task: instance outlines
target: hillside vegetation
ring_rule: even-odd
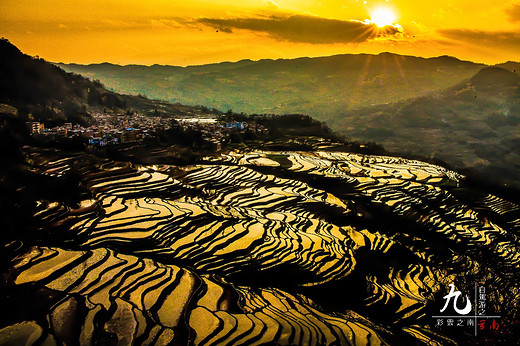
[[[389,151],[437,157],[456,167],[472,168],[480,174],[509,185],[520,186],[518,179],[520,175],[520,75],[499,67],[488,67],[483,69],[468,80],[441,92],[390,104],[361,108],[336,115],[329,123],[333,129],[337,129],[352,139],[377,141]]]
[[[3,38],[0,42],[0,106],[0,112],[15,113],[23,120],[45,122],[47,126],[53,126],[67,121],[82,124],[91,123],[90,113],[98,111],[121,113],[136,110],[147,113],[187,115],[199,115],[209,111],[203,107],[192,107],[147,99],[142,96],[135,96],[123,95],[106,89],[99,80],[90,80],[78,74],[67,72],[56,66],[36,57],[32,57],[24,54],[7,40]]]

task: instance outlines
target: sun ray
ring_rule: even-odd
[[[389,8],[385,7],[379,7],[374,9],[371,13],[371,17],[370,22],[381,28],[387,26],[395,24],[397,17],[393,10]]]

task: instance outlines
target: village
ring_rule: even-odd
[[[140,142],[157,138],[158,134],[171,130],[175,127],[185,131],[199,132],[204,142],[216,150],[220,150],[223,144],[230,142],[231,133],[248,131],[257,135],[267,134],[268,129],[254,121],[224,121],[215,116],[184,118],[146,116],[135,113],[130,115],[116,115],[104,113],[96,113],[92,115],[93,124],[87,127],[69,122],[47,129],[43,122],[31,122],[27,123],[32,136],[45,136],[57,139],[70,138],[80,139],[90,148],[104,147],[128,143]]]

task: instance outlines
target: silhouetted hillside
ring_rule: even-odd
[[[0,42],[0,104],[8,105],[16,108],[18,116],[22,119],[46,122],[47,126],[67,122],[86,124],[90,121],[90,113],[95,110],[110,110],[121,113],[132,110],[157,113],[167,115],[192,115],[203,114],[208,111],[201,107],[197,108],[151,100],[141,96],[131,96],[123,95],[107,90],[98,80],[92,81],[80,75],[66,72],[60,68],[41,59],[25,55],[7,40],[3,39]]]
[[[38,58],[33,58],[22,53],[13,45],[6,40],[0,40],[0,103],[6,104],[16,107],[20,116],[48,122],[62,122],[67,120],[82,123],[88,122],[89,118],[87,106],[97,106],[111,108],[126,108],[126,103],[123,97],[107,90],[98,82],[93,82],[81,76],[66,72],[61,69]]]
[[[520,132],[520,76],[511,71],[496,67],[486,67],[465,82],[438,93],[386,105],[362,108],[345,112],[335,118],[329,125],[354,140],[372,140],[382,145],[388,150],[401,153],[409,153],[440,158],[453,166],[462,168],[467,167],[473,168],[477,173],[485,175],[491,180],[520,187],[520,140],[518,136]]]

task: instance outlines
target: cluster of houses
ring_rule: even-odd
[[[114,116],[106,114],[93,114],[94,121],[93,125],[86,127],[78,124],[68,123],[51,128],[45,128],[44,124],[39,122],[34,122],[30,123],[31,134],[39,134],[47,136],[51,136],[71,138],[78,137],[83,138],[88,144],[93,145],[105,146],[109,144],[129,143],[142,140],[147,137],[154,136],[157,131],[166,129],[170,126],[168,121],[157,117],[151,118],[133,115],[134,116]]]
[[[213,147],[218,150],[228,141],[231,131],[244,131],[249,130],[258,133],[268,133],[266,128],[253,122],[221,122],[216,117],[194,118],[175,118],[173,122],[171,118],[144,116],[138,114],[128,115],[114,115],[97,113],[92,116],[94,120],[93,125],[86,127],[78,124],[68,123],[52,128],[46,128],[42,122],[34,122],[28,123],[31,133],[35,135],[54,136],[58,138],[83,138],[88,145],[98,147],[143,141],[148,138],[155,138],[160,131],[170,130],[173,126],[180,126],[185,130],[190,129],[201,133],[203,139]]]

